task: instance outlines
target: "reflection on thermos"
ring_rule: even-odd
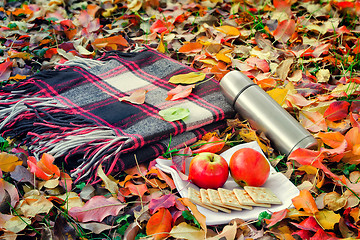
[[[283,154],[288,155],[294,150],[298,148],[303,148],[316,149],[318,144],[315,138],[305,128],[262,89],[244,74],[238,71],[231,71],[224,76],[220,82],[220,86],[223,93],[227,100],[244,119],[248,120],[251,126],[264,132],[266,136],[270,139],[272,144],[277,150]]]

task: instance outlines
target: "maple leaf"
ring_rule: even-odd
[[[72,207],[68,212],[70,216],[76,219],[81,222],[89,222],[91,221],[100,222],[106,217],[110,215],[116,216],[126,205],[122,203],[113,197],[107,198],[104,196],[94,196],[81,207]]]

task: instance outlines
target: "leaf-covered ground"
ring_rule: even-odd
[[[131,169],[115,176],[107,176],[99,169],[100,182],[93,186],[82,183],[74,184],[67,173],[52,164],[52,156],[45,154],[39,162],[27,155],[27,150],[17,144],[17,139],[1,139],[0,168],[0,239],[108,239],[171,238],[202,239],[206,235],[212,239],[324,239],[355,238],[359,236],[360,219],[359,204],[360,122],[359,118],[360,48],[360,1],[234,0],[179,1],[153,0],[91,0],[87,1],[67,0],[34,0],[24,1],[8,0],[0,2],[0,80],[2,85],[14,83],[45,69],[51,69],[58,63],[77,57],[94,58],[109,50],[128,51],[144,44],[219,80],[230,70],[240,70],[251,78],[297,119],[318,139],[320,147],[315,151],[301,149],[286,158],[279,154],[261,132],[252,130],[248,124],[237,119],[229,119],[227,130],[206,134],[205,141],[214,134],[226,141],[225,149],[235,143],[257,140],[278,171],[283,172],[302,192],[292,201],[295,207],[274,213],[264,212],[251,222],[235,219],[225,225],[207,227],[202,216],[187,199],[179,199],[172,179],[154,166],[154,162]],[[190,87],[180,91],[185,98]]]

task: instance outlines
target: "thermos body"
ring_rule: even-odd
[[[244,74],[238,71],[231,71],[224,76],[220,82],[221,89],[227,100],[244,119],[248,120],[251,126],[264,132],[266,136],[270,139],[272,144],[277,150],[283,154],[288,155],[294,150],[298,148],[317,148],[317,142],[313,135],[308,131],[289,113],[284,109],[262,89]]]

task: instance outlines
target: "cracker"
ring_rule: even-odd
[[[246,191],[241,189],[233,189],[233,191],[236,197],[240,203],[240,204],[245,205],[254,206],[270,208],[271,206],[271,204],[263,203],[255,203],[254,201]]]
[[[192,203],[196,204],[203,207],[215,212],[219,212],[217,211],[219,210],[213,207],[208,206],[202,203],[201,198],[200,192],[190,187],[188,189],[188,197]]]
[[[238,208],[251,210],[253,208],[250,206],[242,205],[237,199],[233,191],[231,190],[226,189],[222,188],[219,188],[218,190],[221,201],[227,206],[235,207]]]
[[[261,187],[244,186],[245,191],[247,192],[254,201],[254,202],[259,203],[278,204],[282,204],[282,202],[269,188]]]
[[[211,204],[209,196],[207,190],[202,188],[203,189],[200,189],[201,200],[203,204],[204,204],[211,207],[215,208],[219,210],[227,213],[231,213],[231,210],[223,207],[212,204]]]
[[[207,190],[209,197],[210,202],[215,205],[222,207],[225,207],[234,210],[240,211],[243,209],[235,207],[227,205],[226,205],[222,202],[220,197],[218,191],[213,189],[207,189]]]

